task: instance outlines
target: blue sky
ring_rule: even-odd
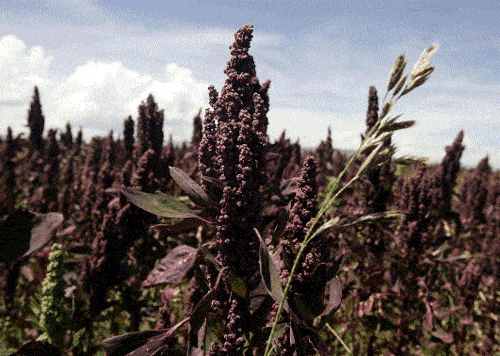
[[[26,114],[34,84],[39,86],[47,127],[63,128],[68,120],[75,128],[82,125],[85,136],[104,135],[111,129],[118,134],[122,132],[123,119],[130,115],[137,118],[137,106],[152,92],[166,116],[165,131],[178,142],[191,137],[192,118],[201,107],[206,108],[208,103],[207,86],[213,84],[220,91],[225,79],[223,71],[230,56],[228,47],[233,41],[233,34],[242,25],[253,24],[255,29],[250,53],[254,56],[260,81],[271,79],[269,122],[269,134],[272,142],[285,129],[292,140],[299,139],[304,146],[314,146],[326,137],[327,127],[331,127],[335,147],[353,149],[359,144],[359,134],[363,131],[369,85],[375,85],[383,99],[389,71],[400,52],[406,53],[409,70],[425,48],[434,42],[440,46],[432,62],[436,69],[427,83],[401,99],[392,110],[418,122],[414,128],[396,133],[394,139],[399,155],[427,156],[431,162],[440,162],[446,149],[461,129],[465,130],[463,164],[473,166],[487,154],[494,169],[500,168],[500,24],[500,4],[492,1],[327,1],[229,0],[195,1],[2,0],[0,4],[0,135],[4,135],[9,124],[17,132],[25,130]]]

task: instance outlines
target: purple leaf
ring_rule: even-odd
[[[446,332],[443,330],[437,330],[431,332],[432,336],[433,336],[439,339],[443,342],[449,344],[453,343],[454,339],[453,334],[451,333]]]
[[[340,306],[342,298],[342,286],[339,279],[336,275],[334,278],[327,282],[325,289],[324,302],[325,308],[321,314],[321,316],[327,318],[331,317]]]
[[[46,355],[59,356],[63,353],[55,346],[47,342],[39,341],[33,341],[25,344],[20,347],[18,351],[13,355],[19,355],[42,356],[48,356]]]
[[[227,269],[227,267],[225,267],[220,270],[216,281],[212,289],[204,295],[201,299],[196,305],[192,312],[190,317],[188,337],[188,344],[189,342],[188,350],[192,350],[192,348],[200,348],[203,346],[199,344],[199,334],[200,330],[206,325],[206,320],[211,309],[211,303],[214,298],[217,291],[218,291],[221,280],[223,275]],[[206,335],[206,332],[203,333]]]
[[[192,269],[197,256],[197,249],[186,245],[180,245],[171,250],[166,257],[161,260],[158,265],[156,265],[142,284],[143,287],[150,287],[163,284],[170,284],[173,286],[179,285],[187,274]]]
[[[22,257],[25,257],[40,249],[48,243],[54,235],[54,231],[61,223],[63,219],[62,215],[58,213],[37,214],[24,210],[18,210],[7,216],[5,220],[0,222],[0,262],[5,262],[10,263]]]
[[[104,340],[103,344],[107,356],[153,356],[161,354],[163,347],[176,332],[182,326],[190,319],[186,318],[175,325],[167,329],[139,331],[117,336]]]
[[[41,248],[47,244],[51,239],[53,235],[55,229],[62,223],[63,219],[63,215],[59,213],[49,213],[45,214],[36,214],[33,223],[34,225],[31,231],[30,247],[28,251],[23,255],[26,256]]]

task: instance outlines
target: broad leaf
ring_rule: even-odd
[[[63,219],[63,215],[59,213],[48,213],[46,214],[36,214],[36,215],[33,221],[33,227],[31,231],[31,235],[30,246],[29,250],[23,255],[26,256],[41,248],[47,244],[51,239],[56,228],[62,223]]]
[[[179,285],[187,274],[191,271],[195,262],[197,255],[197,249],[186,245],[180,245],[171,250],[153,269],[148,275],[146,279],[142,284],[143,287],[150,287],[158,285],[167,284],[174,286]]]
[[[62,355],[62,351],[55,346],[45,341],[31,341],[21,346],[18,351],[13,355],[23,355],[38,356],[49,355],[54,356],[58,356]]]
[[[280,183],[280,187],[281,195],[285,197],[289,195],[295,194],[298,188],[298,183],[299,179],[298,177],[294,177],[286,180],[282,180]]]
[[[265,243],[260,235],[256,229],[255,231],[258,236],[260,241],[259,256],[259,264],[261,277],[265,287],[267,291],[275,301],[279,303],[283,298],[284,294],[282,286],[280,280],[278,271],[272,260],[269,252]],[[284,307],[285,311],[289,312],[289,307],[287,302],[285,301]]]
[[[156,337],[165,333],[165,330],[146,330],[142,331],[133,332],[109,338],[103,341],[103,345],[107,356],[121,356],[126,355],[140,347],[146,343],[150,338]]]
[[[248,293],[247,287],[244,282],[241,278],[232,273],[229,273],[227,279],[230,285],[232,291],[239,296],[244,299],[247,297]]]
[[[199,219],[203,221],[207,221],[193,213],[189,208],[174,198],[162,193],[158,192],[154,194],[137,191],[127,188],[120,188],[120,190],[131,203],[146,211],[161,217],[178,219],[191,218]]]
[[[211,303],[214,298],[217,291],[221,282],[223,275],[227,269],[227,267],[225,267],[220,270],[215,284],[211,290],[201,298],[201,299],[196,305],[190,317],[188,337],[189,346],[188,349],[197,348],[202,346],[198,344],[199,340],[199,332],[201,328],[205,325],[206,320],[211,309]]]
[[[439,339],[443,342],[447,344],[449,344],[453,343],[454,339],[453,334],[451,333],[449,333],[441,329],[441,330],[432,331],[431,333],[432,335],[433,336]]]
[[[210,200],[208,196],[201,186],[196,183],[192,178],[183,171],[178,168],[174,167],[169,167],[170,173],[172,177],[175,181],[194,203],[200,206],[205,207],[210,206]]]
[[[223,329],[223,321],[218,316],[207,315],[206,320],[207,324],[205,332],[205,337],[204,342],[205,346],[204,351],[205,351],[205,355],[209,355],[209,352],[211,344],[218,341],[218,335],[220,335]]]
[[[342,299],[342,286],[339,278],[336,276],[327,283],[325,289],[324,298],[324,302],[325,308],[321,314],[322,317],[330,318],[336,311],[340,307]]]
[[[168,343],[170,338],[176,333],[179,328],[189,321],[189,318],[186,318],[168,329],[139,331],[117,336],[104,340],[103,344],[107,356],[153,356],[158,355],[159,350],[161,354],[162,347]]]
[[[63,217],[60,213],[35,214],[25,210],[17,210],[8,216],[4,221],[0,223],[0,262],[5,262],[9,263],[14,261],[21,257],[25,257],[38,250],[50,242],[54,234],[55,229],[62,223]]]
[[[215,178],[203,175],[201,178],[202,178],[202,180],[214,186],[222,189],[224,187],[224,183],[222,180]]]
[[[195,229],[199,226],[205,223],[199,219],[190,218],[186,218],[181,220],[174,222],[170,224],[157,224],[150,227],[153,229],[159,231],[191,231]]]
[[[280,208],[278,211],[277,216],[275,220],[274,226],[274,230],[272,233],[272,239],[273,243],[277,243],[281,237],[286,227],[288,218],[288,211],[284,208]]]
[[[187,354],[189,356],[204,356],[206,347],[206,343],[207,323],[207,317],[197,333],[197,339],[196,344],[194,343],[190,343],[189,348]]]

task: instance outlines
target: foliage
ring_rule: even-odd
[[[428,80],[434,69],[429,62],[438,47],[434,45],[425,50],[410,72],[405,74],[407,60],[402,53],[391,69],[383,103],[379,105],[376,87],[369,87],[366,127],[359,148],[350,156],[333,147],[330,128],[324,141],[309,154],[283,135],[273,144],[267,140],[268,82],[260,83],[249,51],[253,26],[244,26],[236,32],[221,94],[209,87],[210,106],[202,124],[201,112],[194,119],[192,141],[176,147],[171,140],[164,147],[163,114],[151,95],[139,106],[137,119],[124,119],[124,139],[94,137],[88,144],[82,141],[81,130],[74,141],[70,123],[58,140],[55,129],[42,136],[45,123],[37,87],[28,117],[30,139],[9,132],[0,143],[0,212],[0,280],[5,293],[0,302],[0,350],[5,354],[61,349],[68,355],[153,355],[163,353],[178,355],[348,355],[352,354],[417,355],[486,355],[499,353],[500,201],[500,173],[491,171],[486,158],[473,170],[460,169],[463,131],[448,148],[441,164],[432,166],[412,157],[396,158],[391,135],[415,123],[392,113],[395,103]]]

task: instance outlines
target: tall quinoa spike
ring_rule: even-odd
[[[309,155],[304,159],[301,174],[298,183],[298,188],[292,203],[289,217],[284,233],[284,237],[280,242],[281,258],[284,263],[280,278],[283,284],[285,284],[293,264],[296,255],[294,251],[300,249],[309,228],[318,211],[317,195],[318,193],[318,186],[316,178],[317,174],[317,164],[314,155]],[[313,276],[314,267],[321,263],[329,252],[322,239],[318,239],[308,250],[298,268],[296,276],[291,285],[289,297],[289,301],[294,305],[294,293],[305,295],[309,293],[317,295],[321,295],[322,288],[324,291],[324,283]],[[295,351],[295,345],[291,345],[289,337],[289,328],[284,336],[278,342],[281,351],[281,355],[293,355]],[[303,340],[307,338],[305,330],[301,330],[296,337],[299,343],[303,344],[307,351],[302,350],[304,355],[315,355],[314,350]],[[312,300],[314,297],[307,299]]]
[[[425,241],[428,237],[429,218],[428,213],[431,204],[430,191],[431,180],[428,176],[427,167],[423,165],[420,165],[415,175],[407,179],[403,186],[403,191],[399,201],[399,211],[403,214],[400,228],[400,232],[397,238],[399,246],[404,253],[408,252],[412,249],[417,252],[421,252]]]
[[[438,217],[445,218],[450,216],[452,206],[453,188],[455,187],[458,174],[460,170],[460,158],[465,147],[461,144],[465,133],[461,130],[451,145],[446,147],[446,154],[438,168],[436,175],[436,191],[433,197],[433,201],[434,209]]]
[[[71,149],[73,144],[73,137],[71,125],[68,121],[66,125],[66,130],[65,132],[60,134],[60,137],[62,142],[67,149]]]
[[[225,71],[228,77],[214,108],[217,125],[216,141],[218,178],[224,182],[223,196],[220,202],[221,212],[218,222],[217,240],[219,245],[219,257],[222,263],[238,275],[250,276],[256,272],[257,258],[257,241],[253,228],[258,226],[261,208],[259,189],[263,183],[264,151],[267,145],[267,94],[264,100],[260,94],[261,87],[257,78],[253,57],[248,54],[252,37],[253,25],[242,26],[236,33],[234,44],[230,47],[232,56]],[[247,251],[242,259],[238,258],[241,251]]]
[[[2,199],[2,206],[0,206],[0,215],[13,211],[15,207],[15,199],[16,177],[15,172],[16,164],[14,160],[16,153],[16,144],[14,140],[11,127],[9,126],[7,130],[7,133],[4,152],[2,151],[4,164],[3,163],[2,169],[4,177],[3,185],[0,191],[0,199]]]
[[[130,116],[125,120],[124,121],[124,146],[126,153],[126,155],[127,159],[131,159],[134,147],[134,122],[131,116]]]
[[[200,175],[213,178],[218,178],[216,162],[216,155],[213,153],[216,152],[216,134],[217,124],[214,118],[214,113],[207,108],[205,115],[203,132],[203,136],[200,142],[198,154],[199,167]],[[211,185],[202,180],[201,185],[208,195],[213,201],[219,201],[220,199],[216,189]]]
[[[267,114],[269,106],[268,90],[269,82],[260,85],[257,77],[253,57],[248,54],[252,37],[253,25],[247,25],[240,28],[235,34],[235,41],[230,48],[232,56],[225,70],[227,78],[219,97],[213,87],[209,88],[210,105],[213,109],[206,110],[203,135],[199,148],[199,167],[202,175],[218,179],[223,183],[222,192],[212,189],[209,184],[201,183],[210,198],[219,203],[220,211],[217,218],[216,245],[218,252],[218,259],[228,272],[239,276],[250,290],[258,285],[258,239],[253,229],[259,227],[262,208],[260,199],[260,188],[265,180],[265,155],[268,144],[267,139]],[[218,301],[220,305],[226,305],[228,316],[224,323],[224,340],[222,344],[212,345],[212,349],[219,348],[221,355],[243,355],[244,334],[248,315],[248,301],[236,295],[222,294]]]
[[[484,209],[488,192],[488,188],[491,171],[491,168],[488,161],[488,157],[484,157],[472,171],[468,173],[464,179],[463,185],[460,192],[461,208],[461,218],[464,224],[468,228],[472,228],[484,223],[485,221]]]
[[[154,100],[154,96],[150,94],[147,99],[145,104],[143,101],[138,107],[139,115],[137,121],[137,139],[135,143],[134,154],[134,158],[138,159],[150,148],[154,150],[160,156],[162,149],[164,136],[163,131],[164,111],[158,109],[158,105]]]
[[[191,144],[197,148],[199,145],[202,138],[203,130],[203,128],[201,116],[201,108],[193,119],[193,132],[191,142]]]
[[[285,260],[284,273],[282,276],[284,282],[288,277],[288,273],[295,257],[294,250],[298,250],[303,241],[312,220],[318,211],[317,200],[318,186],[316,182],[316,174],[317,164],[314,156],[310,155],[304,159],[301,175],[298,184],[298,189],[292,203],[289,218],[284,233],[284,237],[280,242],[284,262]]]
[[[30,132],[29,139],[34,148],[38,150],[43,149],[43,139],[42,137],[44,128],[45,120],[42,110],[40,100],[39,91],[37,86],[35,86],[32,101],[30,104],[30,108],[28,112],[28,125]]]

